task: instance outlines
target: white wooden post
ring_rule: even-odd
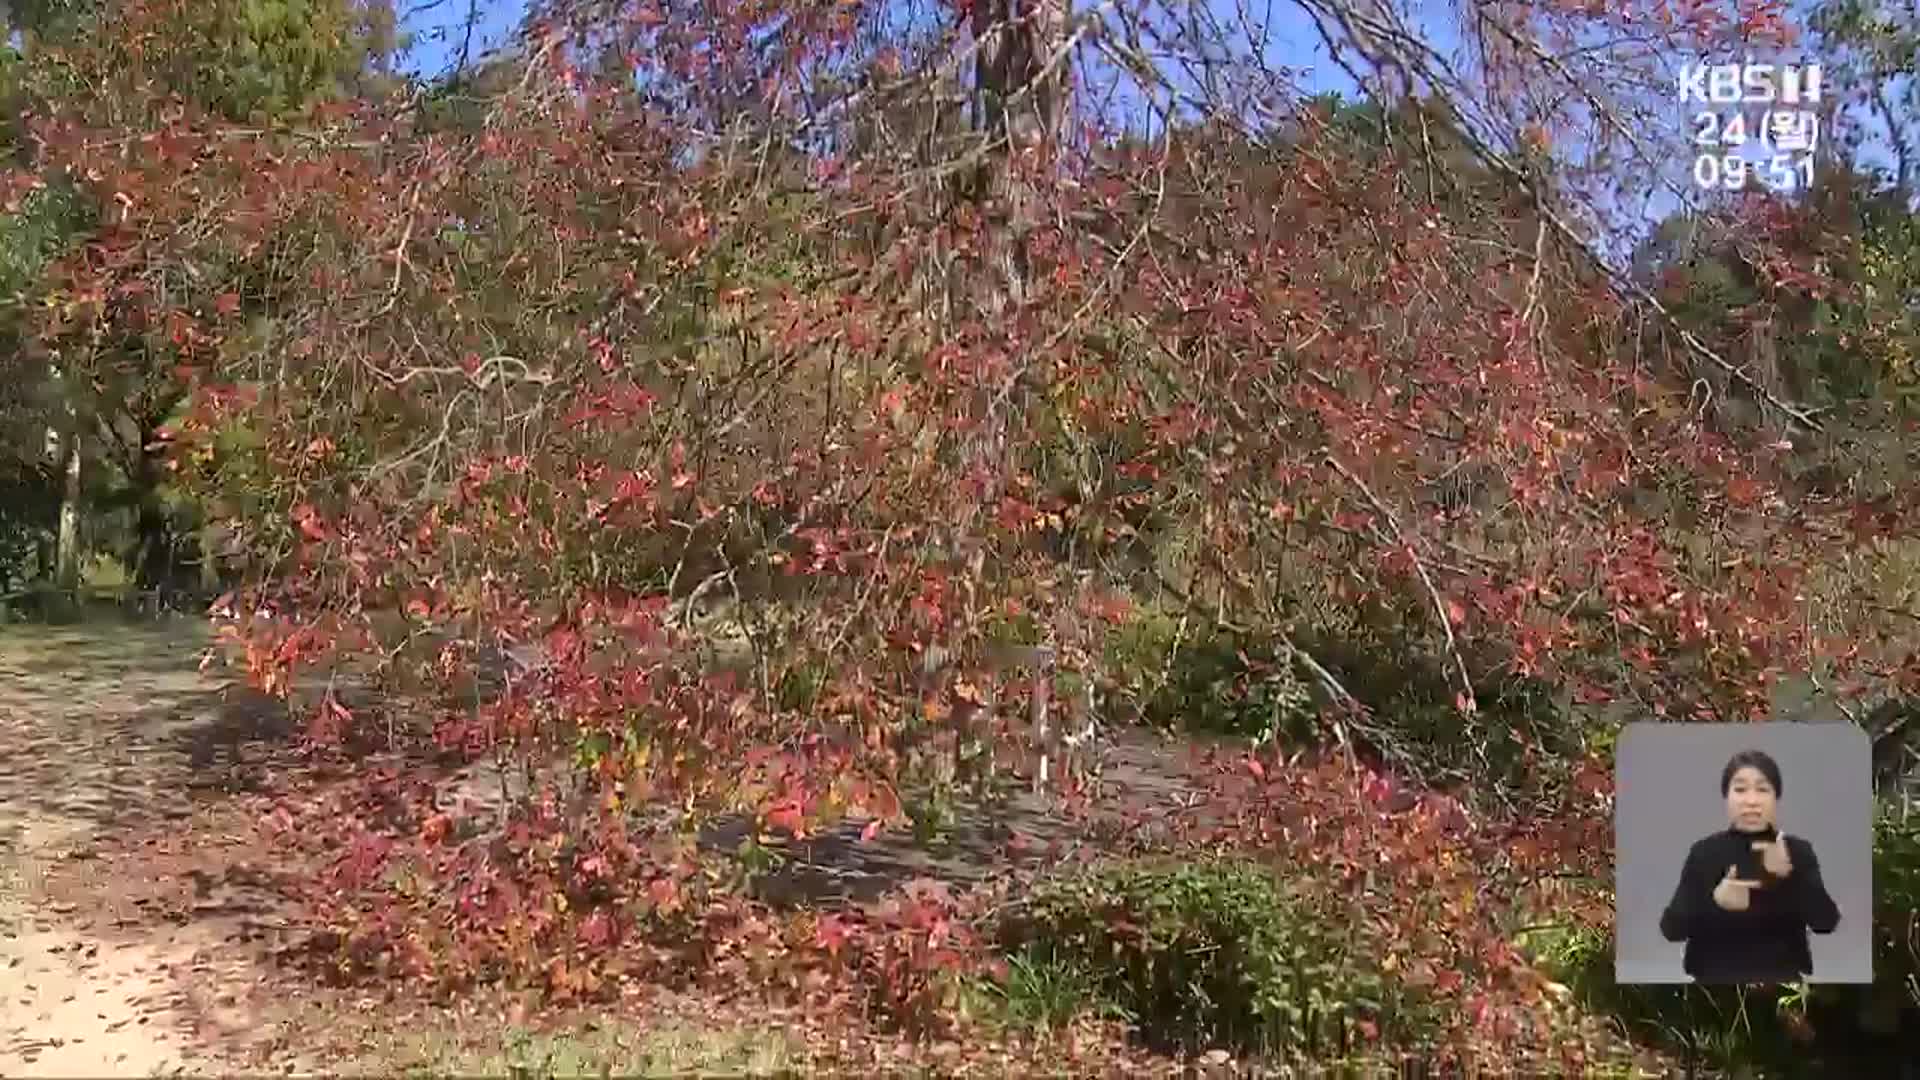
[[[1037,795],[1044,790],[1050,778],[1050,749],[1049,713],[1054,662],[1054,650],[1047,645],[1036,649],[1031,709],[1031,728],[1038,751],[1038,760],[1034,778],[1034,791]]]

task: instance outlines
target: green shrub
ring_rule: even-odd
[[[1554,686],[1539,679],[1484,675],[1475,680],[1479,714],[1463,719],[1454,703],[1459,686],[1435,655],[1400,629],[1359,626],[1295,631],[1293,640],[1372,710],[1379,751],[1431,784],[1447,788],[1466,785],[1460,793],[1470,799],[1543,795],[1566,782],[1567,763],[1581,758],[1590,733]],[[1102,661],[1122,700],[1131,701],[1139,719],[1151,725],[1203,734],[1235,736],[1296,746],[1319,742],[1327,733],[1316,729],[1318,711],[1331,699],[1283,638],[1267,633],[1228,634],[1195,617],[1183,629],[1177,616],[1145,608],[1109,633]]]
[[[1312,737],[1313,699],[1296,666],[1283,659],[1283,646],[1270,639],[1238,637],[1190,623],[1183,635],[1179,619],[1160,612],[1149,612],[1112,630],[1103,657],[1109,674],[1118,682],[1121,694],[1134,702],[1142,721],[1158,726],[1202,733],[1297,741]]]
[[[1111,1011],[1111,1007],[1101,998],[1094,974],[1080,960],[1028,950],[1009,957],[1006,972],[998,981],[986,983],[983,987],[1001,1017],[1019,1026],[1031,1028],[1058,1028],[1079,1015]]]
[[[1396,1000],[1385,977],[1364,958],[1375,955],[1352,931],[1353,922],[1320,910],[1281,886],[1271,871],[1253,862],[1221,859],[1183,865],[1114,863],[1042,884],[1005,928],[1003,942],[1026,972],[1070,973],[1087,1002],[1127,1017],[1147,1042],[1164,1047],[1220,1046],[1258,1053],[1308,1052],[1317,1056],[1346,1051],[1360,1022],[1413,1028],[1424,1011],[1413,999]]]
[[[1570,925],[1532,930],[1515,942],[1525,955],[1545,973],[1579,993],[1598,990],[1604,985],[1612,985],[1613,959],[1613,942],[1611,934],[1604,928]]]
[[[1616,1017],[1633,1034],[1696,1063],[1723,1071],[1758,1070],[1781,1075],[1847,1074],[1887,1063],[1864,1063],[1861,1055],[1876,1052],[1862,1042],[1861,1012],[1896,1003],[1905,1013],[1900,1023],[1910,1026],[1920,1007],[1920,959],[1913,946],[1920,903],[1920,814],[1910,818],[1884,802],[1876,820],[1874,869],[1876,954],[1872,987],[1820,984],[1770,988],[1690,985],[1622,985],[1615,983],[1611,936],[1605,929],[1585,929],[1533,935],[1520,944],[1544,972],[1571,988],[1584,1008]]]
[[[811,711],[818,703],[831,678],[831,670],[824,662],[817,660],[804,660],[789,666],[781,676],[775,689],[776,698],[781,708],[801,712]]]
[[[1876,822],[1873,879],[1875,894],[1874,930],[1876,937],[1874,972],[1876,985],[1902,1002],[1906,1008],[1920,1008],[1920,924],[1920,814],[1909,815],[1890,801],[1883,801]]]
[[[1583,1009],[1615,1017],[1634,1038],[1657,1045],[1696,1065],[1724,1071],[1773,1066],[1792,1059],[1795,1046],[1781,1022],[1794,1003],[1779,990],[1725,986],[1675,985],[1620,985],[1615,980],[1612,934],[1607,928],[1578,927],[1531,933],[1519,945],[1544,974],[1569,987]]]

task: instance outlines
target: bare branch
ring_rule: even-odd
[[[1364,481],[1330,453],[1323,459],[1326,463],[1359,490],[1386,522],[1394,539],[1409,556],[1425,588],[1445,638],[1446,648],[1459,680],[1463,703],[1462,711],[1471,716],[1478,712],[1477,701],[1469,673],[1459,652],[1448,608],[1428,571],[1424,560],[1402,531],[1395,516]]]

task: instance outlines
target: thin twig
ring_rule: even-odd
[[[1329,453],[1324,459],[1327,464],[1358,489],[1386,522],[1396,542],[1400,544],[1412,560],[1416,571],[1425,587],[1443,632],[1448,653],[1457,673],[1462,693],[1462,711],[1470,715],[1478,713],[1477,700],[1467,668],[1459,652],[1447,606],[1431,577],[1424,561],[1405,536],[1392,512],[1372,491],[1363,480]]]

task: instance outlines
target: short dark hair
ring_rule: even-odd
[[[1742,768],[1751,767],[1759,771],[1767,779],[1776,796],[1784,795],[1784,789],[1780,768],[1772,757],[1760,750],[1748,749],[1735,754],[1730,758],[1723,771],[1720,786],[1723,797],[1727,794],[1733,777]]]

